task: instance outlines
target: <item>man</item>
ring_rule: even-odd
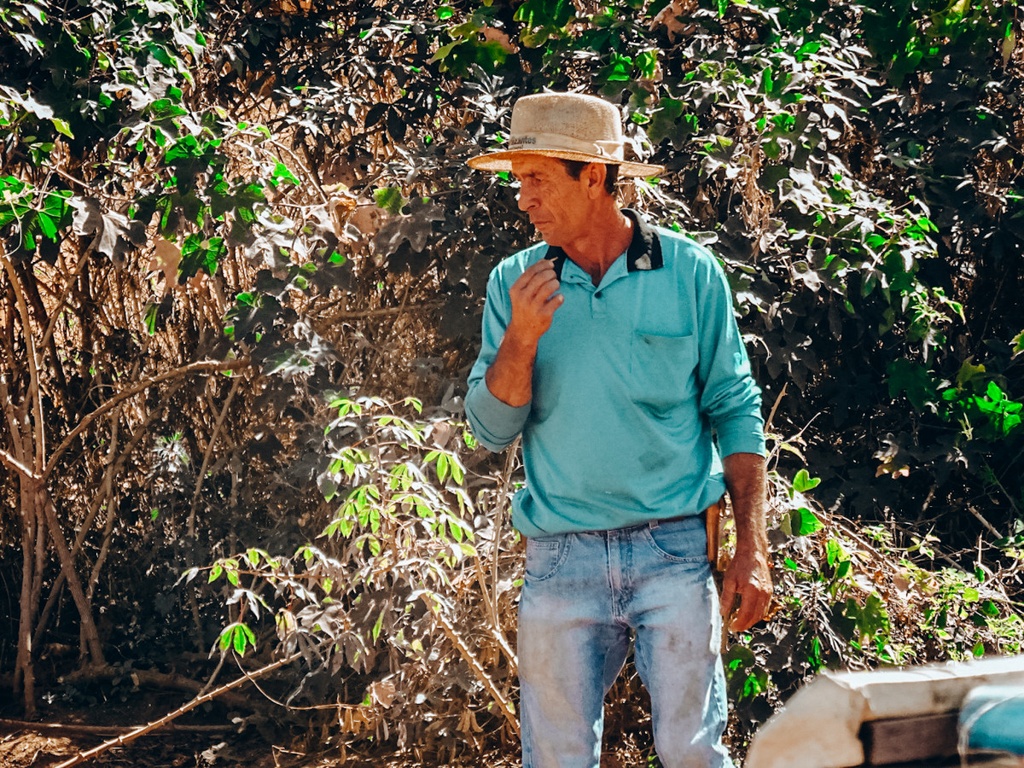
[[[760,398],[737,327],[726,280],[714,256],[682,235],[652,227],[634,211],[619,209],[614,194],[615,176],[655,176],[662,168],[625,161],[618,109],[598,98],[580,94],[546,93],[521,98],[514,106],[508,149],[471,158],[471,168],[512,172],[520,184],[519,205],[545,241],[503,260],[490,275],[484,316],[482,350],[470,376],[465,408],[476,437],[491,450],[502,450],[521,433],[527,484],[513,502],[513,524],[527,538],[526,575],[520,602],[518,647],[524,768],[596,768],[600,760],[604,697],[623,665],[633,633],[636,666],[650,694],[656,751],[666,768],[720,768],[733,766],[720,738],[727,718],[718,595],[707,557],[704,512],[729,491],[737,524],[737,552],[724,577],[721,603],[733,630],[744,630],[763,617],[772,591],[765,526],[764,442]]]

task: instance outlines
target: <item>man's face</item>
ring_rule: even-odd
[[[549,245],[562,246],[572,243],[592,228],[593,222],[589,221],[592,202],[588,194],[587,171],[583,172],[578,180],[571,178],[562,162],[558,159],[542,156],[526,156],[512,160],[513,174],[520,183],[518,207],[529,215],[530,221]]]

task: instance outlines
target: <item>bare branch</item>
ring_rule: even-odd
[[[205,694],[196,697],[178,709],[151,723],[138,727],[127,733],[107,741],[92,749],[85,752],[80,752],[77,756],[59,764],[54,768],[71,768],[91,760],[115,747],[125,745],[164,726],[197,707],[256,678],[260,677],[302,658],[300,652],[274,662]]]
[[[31,469],[4,450],[0,448],[0,462],[13,471],[21,475],[27,480],[33,483],[39,482],[41,478]]]
[[[487,673],[483,666],[463,640],[454,626],[444,614],[440,606],[430,598],[429,593],[423,593],[422,598],[427,606],[438,620],[443,630],[469,666],[478,680],[490,694],[498,706],[510,727],[517,737],[520,736],[520,727],[512,705],[500,691],[497,686]]]
[[[209,440],[201,468],[197,475],[190,511],[187,523],[187,531],[190,538],[195,538],[195,517],[198,500],[202,486],[217,439],[224,424],[230,407],[241,383],[241,377],[237,377],[233,383]]]
[[[113,396],[94,411],[85,416],[69,434],[51,456],[42,474],[43,478],[48,477],[55,467],[58,460],[78,436],[88,428],[91,423],[114,408],[120,403],[145,391],[151,387],[169,380],[197,373],[223,371],[230,370],[234,371],[250,366],[249,357],[234,360],[220,361],[199,361],[176,368],[145,380]]]

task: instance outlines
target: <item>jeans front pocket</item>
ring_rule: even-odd
[[[526,578],[532,581],[542,581],[553,577],[561,564],[565,561],[569,551],[571,535],[562,535],[531,538],[527,539],[526,554]]]
[[[648,543],[657,555],[672,562],[698,564],[707,563],[707,541],[705,528],[701,515],[690,518],[652,525],[646,528],[645,532]]]
[[[635,400],[659,408],[671,407],[696,395],[696,377],[699,354],[696,336],[692,334],[685,336],[667,336],[644,333],[635,333],[631,345],[631,381]]]

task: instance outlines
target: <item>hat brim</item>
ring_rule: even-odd
[[[619,166],[619,176],[645,178],[658,176],[666,170],[663,166],[625,161],[621,161],[604,156],[569,150],[533,148],[529,150],[504,150],[479,155],[469,159],[467,163],[471,168],[482,171],[511,172],[513,158],[532,156],[542,156],[582,162],[594,162]]]

